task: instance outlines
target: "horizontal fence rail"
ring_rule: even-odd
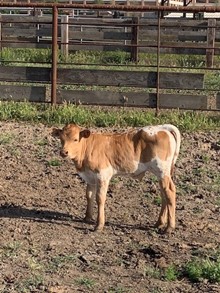
[[[135,12],[152,11],[152,7],[143,6],[76,4],[32,3],[27,4],[18,2],[15,7],[34,8],[45,8],[50,9],[50,15],[45,16],[21,15],[0,15],[0,41],[2,53],[5,48],[51,49],[52,60],[39,67],[39,64],[26,66],[21,66],[22,62],[15,63],[1,59],[0,74],[0,80],[1,100],[12,100],[21,101],[25,99],[34,102],[49,102],[53,104],[68,102],[77,104],[104,105],[162,108],[174,108],[200,110],[219,110],[219,98],[218,89],[209,94],[204,86],[205,71],[192,72],[180,71],[172,67],[172,59],[174,55],[204,56],[204,62],[203,69],[216,70],[215,59],[220,53],[220,33],[219,28],[220,21],[215,19],[199,20],[160,18],[160,12],[167,11],[165,7],[156,7],[153,11],[158,12],[158,19],[146,19],[137,17],[116,19],[108,18],[74,18],[67,15],[59,16],[59,9],[72,8],[103,10],[108,8],[112,11],[116,9]],[[76,64],[58,62],[58,48],[64,59],[78,51],[115,52],[127,52],[135,70],[85,69],[76,68]],[[141,55],[156,56],[156,63],[147,70],[139,70],[138,63]],[[160,63],[160,57],[164,54],[169,56],[171,65],[164,68]],[[188,9],[180,7],[180,12],[189,11],[195,12],[204,11],[210,11],[210,7],[202,9],[201,7]],[[170,7],[169,11],[176,11],[174,7]],[[220,11],[216,6],[212,11]],[[11,85],[4,85],[5,81]],[[0,7],[5,5],[0,3]]]
[[[58,43],[64,54],[77,50],[88,50],[89,45],[89,50],[102,51],[116,51],[120,50],[130,52],[132,60],[138,59],[138,53],[155,53],[157,50],[157,22],[154,20],[146,20],[140,21],[137,26],[137,19],[120,21],[116,20],[80,20],[70,19],[67,15],[59,20],[58,33]],[[178,21],[172,20],[161,20],[160,37],[160,52],[171,54],[183,54],[206,55],[207,63],[207,67],[212,67],[214,55],[219,55],[220,51],[220,20],[211,19],[203,21],[189,20],[182,19]],[[37,17],[5,16],[0,16],[1,34],[1,47],[28,48],[51,48],[52,32],[52,17]],[[132,55],[135,54],[136,58]]]
[[[157,85],[157,72],[140,72],[118,71],[118,72],[106,70],[66,69],[58,69],[58,84],[64,84],[89,86],[96,85],[105,87],[108,86],[125,88],[126,87],[150,88],[155,89]],[[156,108],[156,93],[147,93],[142,91],[137,93],[129,92],[94,91],[88,90],[84,91],[68,90],[59,89],[58,92],[58,98],[57,103],[70,102],[75,104],[110,105],[149,107]],[[47,83],[51,82],[51,69],[47,68],[25,67],[4,67],[0,69],[0,81],[35,83],[33,82],[43,83]],[[204,78],[204,74],[162,72],[160,76],[160,83],[159,85],[161,89],[177,89],[181,90],[203,89]],[[204,95],[195,95],[195,96],[183,94],[179,96],[172,94],[161,94],[160,99],[160,108],[167,108],[194,109],[206,110],[208,106],[208,98]],[[23,99],[23,94],[29,87],[22,86],[20,91],[18,86],[10,87],[10,90],[6,91],[6,86],[0,87],[4,93],[1,97],[3,100],[7,100],[14,94],[17,100]],[[31,93],[28,89],[30,96],[30,101],[37,101],[38,95],[40,98],[40,102],[46,102],[46,92],[43,87],[39,87],[33,86]]]

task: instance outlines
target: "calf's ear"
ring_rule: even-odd
[[[59,138],[60,137],[61,129],[55,128],[53,128],[51,134],[53,137],[58,137]]]
[[[86,129],[81,131],[80,132],[80,140],[83,136],[83,138],[88,138],[89,137],[91,133],[90,130]]]

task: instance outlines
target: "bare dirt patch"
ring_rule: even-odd
[[[107,225],[102,233],[93,233],[93,225],[83,223],[85,208],[85,185],[77,175],[72,163],[59,158],[59,142],[49,136],[49,127],[40,124],[10,123],[0,122],[0,178],[0,226],[1,230],[0,245],[0,292],[49,292],[53,293],[72,292],[102,292],[117,293],[127,292],[138,293],[151,292],[220,292],[220,285],[206,280],[193,284],[184,274],[174,280],[168,281],[165,275],[166,269],[174,266],[180,271],[193,256],[206,257],[220,250],[220,227],[219,223],[220,205],[220,131],[183,134],[181,153],[178,161],[174,180],[178,189],[177,206],[177,228],[171,236],[158,234],[152,227],[156,220],[160,209],[159,190],[155,178],[150,175],[145,177],[141,182],[126,178],[117,178],[112,180],[108,194],[106,206]]]

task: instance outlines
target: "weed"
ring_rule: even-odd
[[[193,207],[193,213],[195,214],[199,214],[203,212],[203,209],[199,207],[195,207],[194,209]]]
[[[61,166],[62,162],[61,164],[61,161],[56,158],[54,158],[50,160],[49,159],[48,164],[49,166],[56,167]]]
[[[148,177],[151,183],[158,184],[158,180],[157,176],[153,175],[155,174],[150,174]]]
[[[168,281],[173,281],[177,280],[178,276],[179,276],[179,272],[178,271],[174,265],[172,265],[168,267],[165,270],[164,275],[164,279]]]
[[[17,241],[13,241],[15,242],[11,242],[4,246],[2,248],[0,251],[2,256],[5,257],[12,258],[17,256],[18,254],[18,252],[21,247],[22,243],[21,243]]]
[[[95,283],[95,281],[91,279],[85,278],[84,279],[83,277],[78,279],[77,278],[76,283],[85,287],[88,289],[92,289],[90,288],[94,287]]]
[[[215,204],[220,207],[220,196],[218,199],[217,197]]]
[[[36,258],[32,257],[27,260],[28,264],[28,266],[32,272],[37,271],[41,271],[43,268],[42,264],[39,263]]]
[[[113,185],[117,184],[122,180],[118,177],[113,177],[111,180],[111,184]]]
[[[21,152],[17,149],[15,148],[11,148],[10,151],[11,155],[17,158],[21,156]]]
[[[178,187],[180,190],[180,192],[178,193],[182,194],[195,193],[197,190],[197,186],[190,182],[188,183],[184,183],[181,179]]]
[[[202,177],[202,176],[206,170],[203,165],[202,167],[198,167],[193,169],[192,171],[193,175],[200,177]]]
[[[202,154],[201,159],[203,162],[204,163],[206,163],[207,164],[210,160],[211,157],[210,154]]]
[[[12,134],[8,133],[1,133],[0,136],[0,145],[3,145],[10,144],[14,138]]]
[[[115,51],[117,52],[106,52],[106,53],[102,55],[102,63],[107,64],[125,64],[130,62],[130,54],[125,52],[119,51]]]
[[[148,267],[145,267],[144,271],[144,275],[145,277],[149,277],[157,279],[160,279],[161,275],[161,274],[160,270],[157,269],[151,266],[146,266]]]
[[[161,206],[162,200],[160,196],[158,196],[154,198],[153,203],[158,206]]]
[[[30,292],[36,292],[36,290],[38,290],[43,283],[43,276],[39,275],[31,275],[30,277],[26,279],[21,282],[19,282],[18,288],[18,292],[25,292],[23,293]]]
[[[43,139],[36,141],[36,143],[35,144],[39,146],[46,146],[48,143],[47,139]]]
[[[101,52],[87,51],[77,51],[69,55],[67,59],[66,60],[65,56],[59,55],[59,58],[61,62],[70,62],[74,64],[92,64],[101,63],[101,56],[102,56]]]
[[[73,255],[59,255],[55,257],[54,257],[49,261],[48,265],[48,269],[50,272],[54,272],[59,270],[66,266],[68,264],[74,261],[75,260],[75,256]]]
[[[181,55],[179,56],[177,61],[179,66],[182,67],[191,67],[196,68],[203,67],[205,66],[205,62],[204,58],[200,56],[188,55]]]

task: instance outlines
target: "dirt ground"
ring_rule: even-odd
[[[197,133],[183,133],[182,147],[174,178],[177,188],[177,227],[174,233],[169,236],[158,233],[152,226],[157,219],[160,207],[159,190],[155,178],[149,174],[141,182],[126,178],[117,177],[111,181],[106,206],[107,225],[102,233],[93,233],[93,224],[87,224],[82,221],[85,210],[85,185],[77,175],[72,162],[62,159],[59,155],[59,142],[50,136],[50,128],[40,124],[33,125],[25,123],[0,122],[0,230],[0,292],[38,292],[61,293],[88,292],[124,293],[201,292],[220,292],[220,284],[210,282],[206,280],[196,283],[191,282],[187,276],[181,275],[175,280],[168,280],[163,276],[166,269],[174,266],[180,271],[192,257],[206,257],[220,251],[220,131]]]

